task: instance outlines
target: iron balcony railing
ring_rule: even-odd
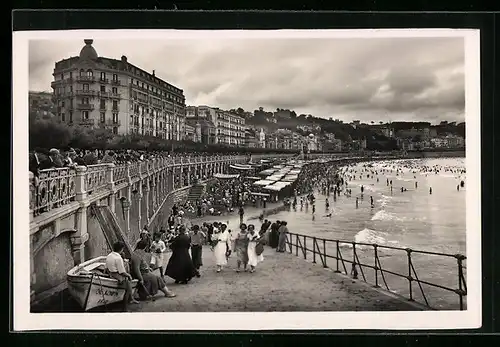
[[[335,261],[333,265],[336,273],[343,273],[357,280],[360,271],[362,280],[373,285],[378,288],[382,283],[386,290],[407,298],[410,301],[414,301],[424,305],[431,309],[436,309],[438,305],[432,305],[429,300],[429,295],[442,296],[442,302],[440,306],[448,306],[448,294],[458,298],[458,306],[460,310],[465,310],[467,293],[465,256],[461,254],[452,254],[428,251],[414,250],[410,248],[404,248],[377,244],[328,239],[293,233],[286,233],[286,242],[289,251],[292,255],[294,250],[297,257],[300,253],[305,259],[312,255],[312,262],[316,264],[318,256],[324,268],[330,268],[328,258]],[[422,257],[432,257],[428,264],[439,266],[441,270],[455,267],[456,275],[456,287],[445,284],[446,280],[439,274],[430,275],[431,269],[420,269],[420,273],[425,272],[429,279],[420,279],[416,269],[416,263],[422,260]],[[381,259],[386,257],[390,260],[383,265]],[[403,289],[404,282],[407,282],[406,290]],[[454,265],[446,261],[455,260]],[[401,271],[404,265],[404,273]]]

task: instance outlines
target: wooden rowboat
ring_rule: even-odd
[[[122,301],[125,293],[123,286],[118,285],[118,281],[110,277],[105,272],[105,265],[106,257],[103,256],[91,259],[75,267],[68,271],[67,276],[68,290],[71,296],[77,301],[84,311],[97,307]],[[136,288],[138,280],[131,280],[132,289]]]

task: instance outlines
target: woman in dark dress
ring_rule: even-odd
[[[182,227],[178,234],[172,241],[170,247],[172,250],[172,254],[167,265],[165,274],[175,280],[175,283],[187,284],[197,273],[196,269],[189,254],[190,242],[190,238]]]

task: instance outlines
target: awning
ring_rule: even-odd
[[[240,175],[238,174],[225,174],[217,173],[213,175],[214,178],[221,179],[232,179],[239,178]]]
[[[230,165],[230,169],[231,168],[239,170],[251,170],[252,168],[251,166],[247,165],[240,165],[234,164],[236,165]]]
[[[250,192],[251,195],[260,196],[264,196],[269,197],[270,195],[271,194],[264,193],[254,192]]]
[[[253,183],[255,185],[262,186],[266,186],[271,184],[275,182],[276,181],[268,180],[260,180]]]
[[[284,176],[282,175],[271,175],[273,176],[269,176],[265,178],[265,180],[274,181],[272,182],[278,181]]]

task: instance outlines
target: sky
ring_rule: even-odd
[[[297,114],[306,113],[317,117],[339,119],[347,122],[358,120],[368,123],[372,121],[423,121],[438,123],[443,120],[460,122],[465,120],[464,39],[455,37],[416,38],[317,38],[313,39],[295,38],[257,39],[121,40],[94,40],[93,45],[99,56],[118,59],[125,54],[129,62],[149,72],[155,71],[157,76],[184,90],[187,105],[206,105],[229,110],[240,107],[251,112],[260,107],[273,112],[277,108],[294,109]],[[78,55],[84,44],[82,39],[66,40],[31,40],[29,44],[29,86],[31,91],[51,91],[52,72],[56,61]]]

